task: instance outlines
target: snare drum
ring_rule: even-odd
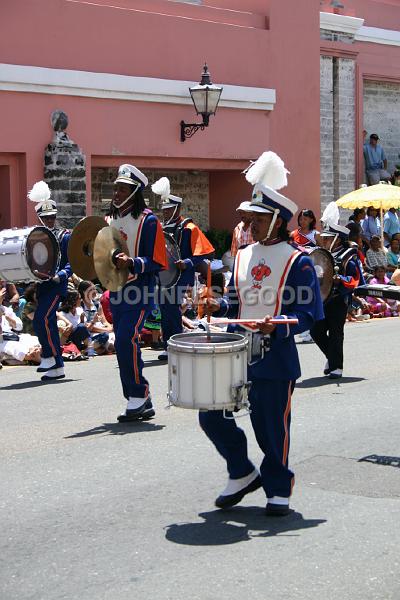
[[[183,408],[202,410],[232,410],[236,408],[248,408],[248,391],[251,385],[247,380],[247,341],[242,335],[233,333],[211,333],[208,341],[206,333],[199,333],[174,334],[168,341],[168,397],[170,404]]]
[[[59,244],[57,239],[51,230],[43,226],[29,227],[19,229],[17,228],[0,231],[0,279],[12,282],[20,282],[43,281],[34,274],[35,270],[44,273],[49,273],[49,278],[56,274],[60,259],[60,253]]]

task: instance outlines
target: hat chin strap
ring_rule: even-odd
[[[129,200],[133,197],[136,192],[138,188],[135,188],[130,195],[120,204],[117,206],[114,202],[114,205],[117,209],[119,212],[121,208],[126,205]]]
[[[339,237],[339,234],[336,234],[334,237],[332,242],[329,248],[329,251],[332,252],[332,249],[334,245]]]
[[[163,219],[163,225],[164,227],[169,225],[174,219],[178,208],[178,205],[176,205],[173,213],[171,217],[169,218],[167,222],[166,223]]]
[[[279,214],[279,209],[275,209],[274,212],[267,234],[264,239],[261,240],[261,243],[268,241],[271,235],[272,231],[274,227]]]
[[[56,229],[55,225],[51,228],[46,225],[45,224],[42,219],[41,216],[38,215],[39,220],[42,225],[42,226],[46,227],[52,231]],[[50,215],[55,217],[57,217],[56,213],[55,215]],[[43,214],[42,216],[44,216]]]

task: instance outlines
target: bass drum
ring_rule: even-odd
[[[168,269],[159,272],[158,276],[161,289],[169,289],[177,285],[181,275],[181,272],[176,265],[175,262],[181,260],[181,256],[179,246],[172,235],[164,232],[168,265]]]
[[[60,259],[60,250],[58,240],[51,230],[43,226],[30,227],[25,227],[20,229],[16,228],[0,231],[0,279],[12,282],[20,282],[43,281],[35,275],[35,271],[48,274],[50,279],[56,274]]]
[[[335,273],[335,263],[332,254],[326,249],[318,247],[306,247],[302,249],[311,257],[318,279],[320,287],[321,297],[324,303],[328,299],[332,291],[333,285],[333,280]]]

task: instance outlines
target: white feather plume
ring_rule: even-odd
[[[40,182],[35,183],[31,190],[28,193],[28,199],[36,203],[44,202],[50,199],[51,192],[49,187],[47,183],[43,181],[38,181]]]
[[[321,217],[321,221],[326,225],[335,225],[339,224],[340,218],[340,214],[339,209],[335,201],[331,201],[326,207]]]
[[[271,151],[266,151],[249,167],[246,173],[246,180],[253,185],[259,184],[278,190],[287,185],[287,175],[289,172],[285,167],[284,163],[280,157],[275,153]]]
[[[162,177],[154,183],[152,184],[151,188],[154,193],[161,196],[162,199],[166,199],[169,197],[170,193],[170,182],[168,178],[166,177]]]

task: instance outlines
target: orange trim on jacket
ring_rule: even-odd
[[[197,225],[191,222],[190,222],[184,227],[191,230],[191,248],[193,256],[200,256],[209,254],[214,252],[214,248],[207,238]]]

